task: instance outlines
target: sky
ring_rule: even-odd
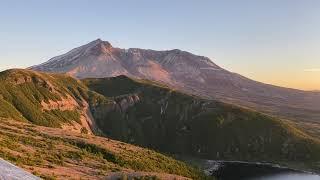
[[[34,0],[0,0],[0,70],[11,68],[23,68],[44,62],[54,56],[62,54],[75,47],[82,45],[98,38],[108,41],[115,47],[128,48],[134,47],[159,50],[180,49],[199,55],[207,56],[215,63],[224,68],[261,82],[292,88],[308,90],[320,90],[320,0],[270,0],[266,1],[252,0],[156,0],[56,0],[52,1]]]

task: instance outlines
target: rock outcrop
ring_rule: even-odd
[[[31,174],[32,173],[27,172],[24,170],[8,162],[1,159],[0,160],[0,179],[3,180],[36,180],[40,180],[40,178]]]

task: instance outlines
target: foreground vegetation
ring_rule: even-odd
[[[164,177],[168,174],[172,174],[195,179],[205,179],[207,178],[198,170],[178,161],[151,150],[141,148],[120,142],[88,135],[67,132],[51,128],[47,128],[5,119],[0,119],[0,157],[13,163],[45,179],[64,179],[68,178],[83,179],[99,179],[110,176],[114,173],[120,172],[125,176],[129,176],[130,172],[141,172],[141,174],[152,174],[150,175],[143,175],[140,177],[147,177],[153,179],[159,176]]]

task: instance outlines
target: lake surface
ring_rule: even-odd
[[[270,164],[255,163],[239,162],[215,161],[208,161],[207,167],[209,167],[206,171],[206,173],[216,176],[220,180],[320,180],[320,176],[310,173],[285,168]]]

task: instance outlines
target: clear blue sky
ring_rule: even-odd
[[[54,0],[50,1],[42,0],[0,0],[0,69],[15,67],[25,67],[40,63],[52,57],[63,53],[73,48],[98,38],[109,41],[115,46],[124,48],[135,47],[161,50],[176,48],[207,56],[219,65],[227,69],[244,75],[253,79],[278,85],[304,89],[320,89],[320,1],[316,0],[225,0],[221,1],[209,0],[114,0]]]

